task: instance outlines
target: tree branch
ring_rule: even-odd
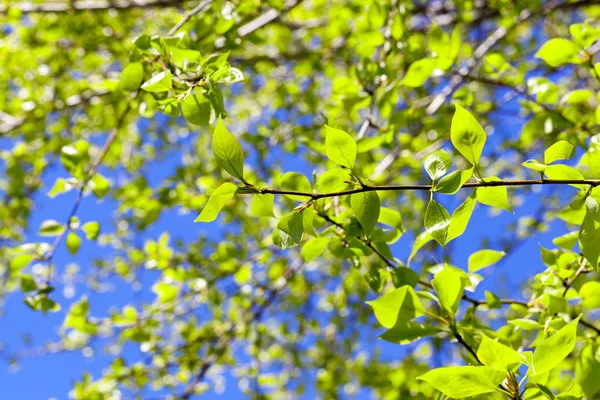
[[[434,187],[433,185],[423,184],[417,184],[413,185],[364,185],[356,189],[335,192],[321,193],[316,193],[266,188],[250,187],[256,191],[242,191],[241,194],[263,194],[286,195],[292,195],[310,198],[312,200],[340,196],[345,196],[360,193],[375,191],[431,191]],[[491,181],[467,182],[460,188],[499,187],[525,186],[548,185],[589,185],[592,187],[596,187],[600,185],[600,179],[546,179],[538,180],[532,179],[530,180],[513,180]]]
[[[42,3],[24,2],[14,3],[8,6],[0,5],[0,14],[6,14],[11,10],[19,10],[22,14],[39,13],[61,13],[81,11],[100,11],[112,9],[154,8],[163,7],[173,7],[181,4],[189,0],[81,0],[77,1],[65,1],[65,2],[51,1]]]

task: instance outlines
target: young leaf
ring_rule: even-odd
[[[508,201],[507,190],[505,186],[492,186],[488,187],[479,187],[477,190],[477,200],[481,203],[490,206],[504,209],[512,213],[512,209]],[[483,180],[488,181],[501,181],[501,179],[494,177],[488,177]]]
[[[419,275],[413,270],[409,268],[405,267],[394,268],[394,269],[390,271],[390,274],[394,287],[399,288],[403,286],[408,285],[414,288],[420,280]]]
[[[213,133],[212,148],[213,154],[221,168],[222,168],[234,177],[243,181],[244,153],[243,148],[237,140],[227,129],[220,118],[219,119]]]
[[[547,166],[535,160],[528,160],[522,163],[522,165],[526,168],[534,170],[539,172],[543,172]]]
[[[66,245],[68,250],[72,255],[76,255],[79,249],[81,244],[81,240],[77,234],[76,233],[72,231],[68,233],[66,240]]]
[[[357,146],[353,138],[347,133],[341,130],[333,128],[325,124],[326,132],[326,139],[325,144],[327,157],[333,162],[339,165],[352,169],[355,163],[357,151]]]
[[[273,209],[274,205],[274,194],[255,194],[252,196],[251,209],[251,215],[258,217],[267,217],[269,218],[274,217]]]
[[[579,290],[579,295],[581,296],[582,300],[581,304],[585,307],[589,309],[600,308],[600,282],[594,281],[585,282]]]
[[[80,228],[85,232],[87,240],[95,240],[98,238],[100,230],[100,225],[97,221],[94,221],[86,223]]]
[[[467,226],[475,206],[476,202],[476,191],[474,191],[472,195],[463,202],[453,213],[450,222],[448,230],[447,239],[447,243],[463,234]]]
[[[279,177],[279,185],[282,190],[303,192],[312,193],[312,188],[309,179],[305,176],[299,173],[295,172],[288,172]],[[284,195],[290,199],[302,201],[309,199],[307,197],[294,195]]]
[[[432,325],[428,325],[413,321],[398,321],[398,323],[392,328],[383,333],[380,337],[382,339],[389,342],[399,344],[405,344],[413,342],[423,337],[434,335],[443,331],[439,328]]]
[[[562,140],[555,143],[547,149],[544,153],[544,163],[547,165],[559,160],[567,160],[570,156],[574,148],[571,144],[564,140]]]
[[[141,87],[144,91],[155,93],[168,91],[172,89],[172,76],[171,71],[167,70],[159,73],[155,75],[150,79],[144,83]]]
[[[579,244],[583,255],[590,263],[595,268],[597,268],[600,255],[600,211],[597,201],[591,197],[586,198],[586,211],[585,216],[580,228],[579,235]]]
[[[173,300],[177,297],[178,292],[178,288],[174,286],[167,283],[161,283],[157,283],[152,286],[152,291],[156,294],[158,299],[160,303],[167,303]]]
[[[387,293],[375,300],[365,302],[373,308],[376,318],[381,325],[389,329],[395,326],[398,321],[404,321],[413,319],[424,314],[425,310],[417,295],[410,286],[405,286],[393,290]]]
[[[130,64],[126,67],[124,69],[121,76],[120,84],[123,90],[131,92],[134,92],[138,90],[142,82],[144,74],[144,69],[142,63],[136,62]]]
[[[64,225],[55,220],[45,220],[41,225],[38,234],[41,236],[56,236],[62,233],[64,229]]]
[[[22,292],[25,293],[33,291],[37,289],[38,288],[37,284],[32,276],[24,274],[19,275],[20,281],[20,287]]]
[[[434,181],[443,176],[444,176],[451,166],[452,165],[452,161],[449,155],[443,150],[439,150],[429,155],[426,159],[425,158],[424,167],[430,178]]]
[[[557,331],[554,335],[543,340],[535,349],[532,360],[532,371],[534,375],[542,374],[551,370],[563,361],[573,350],[575,345],[577,332],[577,325],[580,317],[578,317]]]
[[[110,183],[105,177],[98,173],[96,173],[92,178],[93,187],[92,190],[94,194],[97,198],[101,199],[109,192],[110,188]]]
[[[562,38],[554,38],[549,40],[538,50],[534,56],[537,58],[543,59],[546,63],[552,67],[556,67],[570,63],[579,63],[577,56],[578,50],[576,45],[570,40]]]
[[[291,248],[297,245],[301,242],[304,231],[302,214],[296,211],[294,211],[280,218],[277,227],[281,240],[283,249]]]
[[[313,260],[320,256],[324,251],[329,243],[329,238],[323,236],[319,237],[314,237],[310,239],[302,246],[301,255],[305,262],[308,262]]]
[[[15,274],[17,273],[25,267],[36,258],[33,254],[24,253],[26,254],[20,254],[12,258],[9,265],[10,267],[10,271]]]
[[[433,190],[440,193],[451,195],[457,193],[460,189],[472,176],[474,168],[472,168],[465,170],[460,170],[454,171],[441,179],[435,186]]]
[[[454,146],[471,164],[476,165],[478,164],[486,139],[486,134],[484,130],[477,120],[465,109],[461,105],[455,104],[456,110],[451,123],[451,140]]]
[[[464,288],[463,273],[453,268],[445,267],[435,275],[432,284],[438,296],[439,301],[442,307],[452,316],[454,316],[458,308],[462,296],[464,292]]]
[[[445,208],[439,203],[432,199],[429,203],[425,211],[424,226],[427,232],[441,245],[445,248],[447,237],[448,229],[450,222],[450,216]]]
[[[480,361],[485,365],[495,370],[505,372],[513,369],[517,365],[523,363],[525,361],[521,355],[513,349],[491,339],[484,335],[482,335],[482,340],[477,351],[477,355]]]
[[[204,126],[209,124],[211,117],[211,104],[208,99],[201,95],[189,95],[181,104],[181,108],[186,120],[192,124],[197,125]]]
[[[211,222],[215,220],[223,207],[233,198],[238,188],[233,184],[229,182],[225,182],[216,189],[213,192],[204,208],[194,222]]]
[[[484,249],[476,252],[471,255],[468,260],[468,268],[469,272],[475,272],[483,268],[487,267],[496,263],[502,259],[506,254],[504,251],[497,251],[488,249]]]
[[[408,265],[410,265],[411,260],[415,257],[417,253],[422,247],[433,239],[430,234],[426,231],[424,231],[417,236],[410,255],[408,261]]]
[[[368,191],[352,194],[351,197],[351,207],[359,222],[363,228],[366,236],[369,236],[376,225],[379,218],[380,210],[380,200],[376,191]]]
[[[428,80],[432,73],[435,68],[435,62],[430,59],[422,59],[414,62],[409,66],[408,70],[403,78],[400,83],[406,86],[414,88],[420,87]]]
[[[485,366],[461,366],[457,367],[447,367],[434,369],[416,378],[425,381],[447,396],[458,399],[493,392],[499,390],[498,386],[505,378],[505,372],[497,371]]]

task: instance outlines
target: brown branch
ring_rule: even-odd
[[[239,192],[242,194],[259,194],[292,195],[306,197],[315,200],[325,198],[350,195],[360,193],[375,191],[431,191],[435,186],[427,184],[415,184],[413,185],[364,185],[356,189],[342,191],[323,193],[316,193],[285,190],[267,188],[249,187],[253,190]],[[589,185],[592,187],[596,187],[600,185],[600,179],[545,179],[539,180],[531,179],[529,180],[513,180],[491,181],[467,182],[460,188],[499,187],[529,186],[542,185]]]
[[[8,6],[4,5],[0,5],[0,14],[6,14],[11,10],[19,10],[22,14],[39,13],[60,13],[86,11],[100,11],[112,9],[124,9],[169,7],[173,7],[181,4],[188,0],[148,0],[144,1],[138,0],[81,0],[77,1],[66,1],[64,2],[52,1],[41,3],[27,2],[15,3]]]

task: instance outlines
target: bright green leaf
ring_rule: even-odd
[[[461,366],[455,367],[436,368],[417,378],[425,381],[447,396],[458,399],[498,391],[498,385],[505,379],[505,372],[497,371],[485,366]]]
[[[482,340],[477,351],[477,356],[483,364],[495,370],[505,372],[524,362],[524,360],[521,355],[513,349],[505,345],[488,338],[486,335],[482,335]]]
[[[547,165],[559,160],[567,160],[570,156],[574,148],[571,144],[564,140],[562,140],[555,143],[547,149],[544,153],[544,163]]]
[[[447,237],[448,229],[450,222],[450,216],[445,208],[439,203],[432,199],[429,203],[425,211],[424,226],[427,232],[441,245],[445,248]]]
[[[138,90],[142,82],[144,75],[144,69],[142,63],[136,62],[130,64],[126,67],[124,69],[121,76],[120,84],[124,91],[134,92]]]
[[[570,63],[578,63],[577,52],[578,54],[578,48],[572,41],[562,38],[554,38],[549,40],[536,52],[535,57],[543,60],[552,67],[558,67]]]
[[[452,161],[449,155],[443,150],[439,150],[429,155],[426,159],[425,158],[424,167],[426,171],[432,180],[436,180],[444,176],[451,166],[452,165]]]
[[[580,317],[578,317],[566,325],[553,335],[542,341],[535,349],[532,360],[533,375],[538,375],[550,371],[564,360],[573,350],[575,345],[577,332],[577,325]]]
[[[211,110],[212,110],[210,101],[202,95],[190,95],[181,103],[181,107],[183,114],[188,122],[195,125],[205,126],[209,124],[211,119]]]
[[[339,165],[352,169],[355,163],[357,151],[357,146],[353,138],[347,133],[341,130],[333,128],[325,124],[326,132],[326,139],[325,144],[327,157],[333,162]]]
[[[381,325],[389,329],[393,328],[398,321],[403,321],[410,320],[424,314],[425,310],[414,290],[409,286],[403,286],[403,287],[395,289],[387,293],[375,300],[365,302],[373,308],[376,318]]]
[[[486,134],[484,130],[477,120],[468,111],[458,104],[455,104],[456,110],[451,123],[451,140],[454,146],[472,165],[478,165],[486,139]]]
[[[496,263],[502,259],[506,253],[503,251],[497,251],[488,249],[484,249],[476,252],[472,254],[469,258],[468,263],[468,268],[469,272],[475,272],[483,268],[487,267]]]
[[[368,191],[352,194],[351,197],[351,208],[364,230],[366,236],[369,236],[376,225],[380,214],[380,200],[376,191]]]
[[[274,207],[274,194],[255,194],[252,196],[251,209],[250,211],[252,216],[259,217],[267,217],[269,218],[274,217],[273,209]]]
[[[428,80],[435,68],[435,62],[430,59],[422,59],[414,62],[410,65],[405,75],[401,81],[402,85],[414,88],[420,87]]]
[[[323,236],[319,237],[314,237],[310,239],[302,246],[301,255],[305,262],[308,262],[313,260],[320,256],[325,250],[329,242],[329,238]]]
[[[477,201],[483,204],[490,206],[504,209],[510,212],[513,212],[508,200],[507,188],[504,186],[491,186],[487,187],[479,187],[477,190]],[[484,179],[487,182],[500,182],[501,179],[494,177],[488,177]]]
[[[243,181],[244,159],[245,158],[243,148],[237,140],[227,129],[220,118],[219,119],[213,133],[212,148],[213,154],[221,168],[222,168],[232,176]]]
[[[211,222],[215,220],[222,209],[234,196],[238,188],[233,184],[229,182],[225,182],[218,187],[211,195],[207,203],[202,211],[194,221],[195,222]]]
[[[463,234],[465,231],[474,209],[476,202],[476,191],[469,197],[453,212],[448,229],[447,239],[447,243]]]
[[[144,83],[141,87],[144,91],[155,93],[168,91],[172,89],[172,76],[171,71],[167,70],[159,73],[155,75],[150,79]]]
[[[453,268],[445,267],[435,275],[432,284],[438,296],[441,306],[452,316],[454,316],[457,310],[464,291],[465,284],[461,272]]]
[[[434,191],[437,192],[450,195],[457,193],[460,189],[472,176],[474,168],[472,168],[465,170],[460,170],[454,171],[441,179],[434,187]]]
[[[81,245],[81,240],[77,234],[72,231],[68,233],[66,240],[66,245],[68,250],[72,255],[76,255]]]

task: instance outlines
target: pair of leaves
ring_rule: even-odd
[[[443,247],[452,240],[463,234],[469,221],[475,206],[478,189],[457,208],[453,213],[451,217],[442,205],[434,200],[430,200],[425,213],[424,225],[427,233]]]

